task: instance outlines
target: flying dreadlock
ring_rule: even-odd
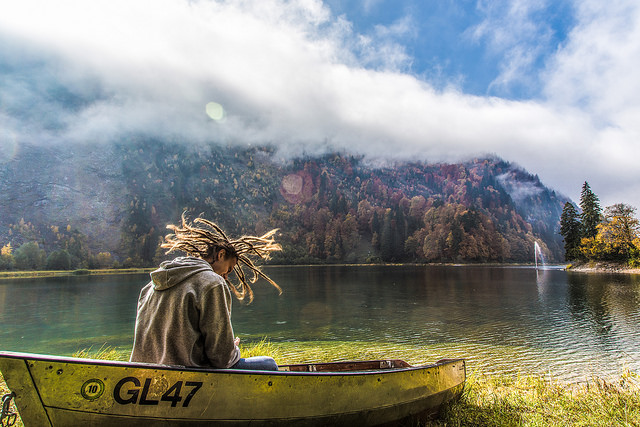
[[[166,254],[176,251],[182,251],[189,255],[204,258],[217,254],[220,249],[225,249],[227,256],[235,256],[238,261],[233,270],[238,280],[237,285],[225,279],[233,292],[239,300],[249,303],[253,300],[253,292],[250,285],[256,282],[260,277],[264,279],[277,289],[281,295],[282,290],[274,281],[259,269],[248,256],[256,256],[262,259],[269,259],[271,252],[282,250],[281,246],[274,241],[274,236],[278,229],[274,229],[260,237],[250,236],[243,236],[234,240],[230,240],[218,225],[206,219],[198,217],[192,223],[188,222],[183,212],[180,226],[172,225],[166,227],[174,232],[165,237],[165,242],[161,244],[161,248],[167,248]],[[248,268],[253,275],[248,281],[243,268]],[[204,227],[194,226],[195,223],[204,225]]]

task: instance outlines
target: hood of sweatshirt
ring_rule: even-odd
[[[202,259],[194,257],[178,257],[172,260],[162,262],[157,270],[150,273],[151,278],[154,284],[154,289],[161,291],[172,287],[186,280],[197,273],[204,271],[213,271],[211,265],[206,261]]]

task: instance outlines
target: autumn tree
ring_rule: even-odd
[[[348,253],[352,252],[357,248],[359,241],[358,225],[356,220],[354,216],[348,213],[345,218],[340,227],[341,240],[343,245],[344,250]]]
[[[14,257],[12,253],[12,248],[10,242],[1,248],[0,253],[0,270],[12,270],[15,266],[15,261]]]
[[[422,220],[423,216],[426,211],[426,199],[421,195],[415,196],[410,200],[410,203],[407,218],[408,226],[408,230],[412,232],[419,228],[423,225]]]
[[[341,221],[337,220],[331,220],[327,226],[325,235],[324,248],[326,259],[332,262],[341,260],[344,255],[340,230]]]
[[[357,209],[357,219],[359,230],[363,232],[368,232],[371,228],[371,223],[373,218],[374,212],[374,208],[368,200],[364,199],[364,200],[359,201]]]
[[[445,261],[445,248],[448,235],[450,231],[448,226],[453,220],[452,205],[447,206],[434,204],[434,206],[427,211],[424,216],[425,232],[425,236],[423,242],[423,254],[427,262],[441,261]]]
[[[475,208],[468,208],[460,204],[449,204],[431,208],[424,216],[425,228],[423,251],[424,256],[427,261],[471,261],[475,262],[498,261],[502,262],[511,258],[512,250],[506,238],[500,234],[491,220],[486,214]],[[526,236],[522,231],[508,230],[513,236],[509,239],[512,243],[520,240],[524,240]]]
[[[107,252],[99,252],[95,258],[95,264],[96,262],[98,268],[107,268],[113,266],[113,259],[111,253]],[[158,243],[157,248],[161,247]]]
[[[572,260],[580,257],[581,228],[581,224],[579,220],[579,215],[574,205],[570,202],[566,202],[561,215],[560,224],[560,233],[563,237],[565,250],[565,260]]]
[[[414,260],[418,258],[418,252],[420,249],[420,242],[415,235],[412,235],[407,237],[404,244],[404,253],[408,256],[410,260]]]
[[[634,242],[640,235],[640,224],[638,220],[634,215],[636,210],[634,207],[621,203],[605,208],[603,221],[598,227],[597,240],[602,242],[606,254],[611,258],[622,261],[628,261],[635,246]]]

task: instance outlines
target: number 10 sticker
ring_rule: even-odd
[[[81,393],[84,398],[91,401],[98,399],[103,393],[105,387],[103,382],[99,379],[90,379],[83,384],[81,388]]]

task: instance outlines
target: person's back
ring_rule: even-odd
[[[240,358],[240,351],[234,343],[234,335],[231,323],[231,293],[223,277],[215,273],[207,261],[194,257],[181,257],[162,263],[159,269],[151,273],[151,282],[145,286],[141,292],[138,304],[134,345],[130,361],[199,367],[227,368],[233,366]]]
[[[280,287],[253,264],[249,256],[256,256],[267,260],[271,252],[282,249],[274,242],[273,236],[277,230],[272,230],[261,237],[245,236],[231,241],[216,224],[200,217],[193,221],[206,227],[198,227],[187,222],[183,213],[181,226],[171,225],[167,226],[176,233],[167,235],[160,247],[169,248],[167,252],[180,251],[190,255],[163,262],[157,270],[151,273],[151,281],[142,289],[138,303],[133,351],[129,360],[137,362],[199,367],[269,370],[277,370],[278,366],[273,358],[264,356],[241,358],[238,339],[234,337],[231,321],[231,292],[241,301],[251,302],[254,295],[242,267],[248,268],[254,275],[251,284],[260,276],[281,292]],[[230,283],[227,276],[232,272],[236,274],[237,284]]]

